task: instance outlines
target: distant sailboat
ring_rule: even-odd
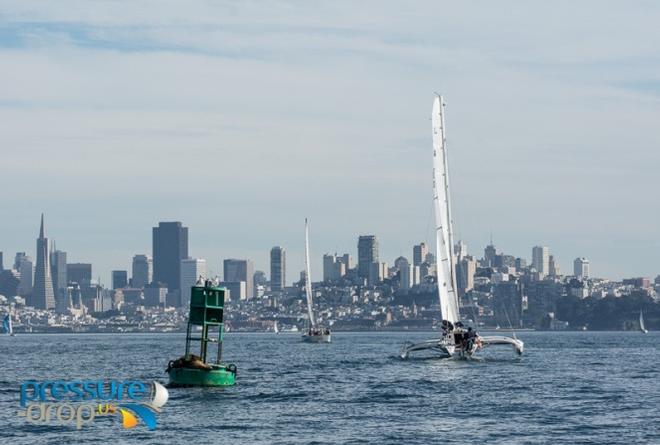
[[[311,272],[309,248],[309,237],[308,222],[306,218],[305,221],[305,290],[308,313],[308,326],[302,337],[303,341],[314,343],[331,343],[331,334],[330,329],[316,322],[313,309],[313,299],[311,283]]]
[[[8,314],[4,317],[3,322],[3,332],[13,337],[15,335],[13,331],[13,325],[12,318],[11,314]]]
[[[278,322],[279,321],[275,320],[273,326],[273,331],[275,334],[279,334],[280,332],[278,326]]]
[[[649,332],[648,331],[645,327],[644,319],[642,310],[640,309],[639,319],[639,323],[640,331],[645,334]]]
[[[524,344],[521,340],[504,336],[480,336],[471,328],[465,329],[460,317],[453,247],[453,233],[450,200],[446,140],[444,118],[444,102],[441,96],[436,95],[433,105],[432,114],[433,144],[433,198],[435,211],[437,266],[437,283],[442,320],[442,337],[415,343],[405,343],[401,351],[401,357],[406,358],[414,351],[429,350],[438,352],[448,357],[457,354],[461,356],[469,356],[483,347],[493,345],[511,345],[519,355],[523,352]]]

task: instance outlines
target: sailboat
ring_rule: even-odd
[[[444,102],[442,96],[436,94],[433,104],[432,113],[433,157],[433,199],[435,212],[437,267],[437,283],[442,320],[442,337],[415,343],[409,342],[404,344],[400,356],[406,359],[412,352],[427,350],[440,353],[444,357],[454,356],[469,357],[482,348],[494,345],[511,345],[517,354],[522,354],[525,345],[520,339],[503,336],[481,336],[470,327],[466,328],[461,320],[460,314],[455,271],[455,261],[453,249],[453,233],[450,200],[448,169],[444,114]]]
[[[648,331],[645,327],[644,319],[642,310],[640,308],[639,321],[639,327],[641,332],[645,334],[649,332]]]
[[[9,313],[4,317],[2,325],[4,333],[9,335],[13,337],[15,334],[13,331],[13,325],[11,313]]]
[[[303,341],[314,343],[331,343],[331,334],[330,329],[316,322],[313,309],[313,299],[311,283],[311,271],[309,249],[309,237],[308,222],[305,218],[305,273],[306,277],[305,282],[305,289],[308,313],[308,323],[307,328],[302,337]]]

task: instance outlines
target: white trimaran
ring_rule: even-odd
[[[481,336],[472,331],[464,328],[460,318],[455,269],[448,172],[446,138],[444,120],[444,102],[442,96],[436,95],[433,105],[432,114],[433,142],[433,194],[436,228],[437,282],[442,319],[442,337],[415,343],[407,343],[402,347],[401,358],[407,358],[411,352],[426,350],[439,352],[448,358],[456,354],[462,356],[470,356],[483,347],[494,345],[511,345],[518,354],[523,353],[524,343],[519,339],[502,336]]]
[[[305,289],[308,313],[308,326],[302,337],[303,341],[317,343],[331,343],[331,334],[330,329],[321,325],[315,320],[313,308],[313,301],[311,281],[311,272],[309,248],[309,237],[308,222],[305,218]]]

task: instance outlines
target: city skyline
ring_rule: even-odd
[[[655,191],[659,189],[656,117],[660,107],[657,80],[650,75],[657,66],[657,49],[649,35],[657,34],[654,18],[659,6],[608,5],[609,14],[589,20],[602,3],[516,5],[514,15],[507,6],[427,3],[411,4],[403,15],[392,3],[350,4],[352,14],[346,15],[340,3],[263,8],[240,4],[190,5],[187,9],[110,4],[102,11],[90,4],[33,6],[27,2],[4,2],[2,13],[6,25],[0,37],[0,80],[6,87],[0,93],[0,116],[6,127],[0,136],[3,158],[3,217],[0,221],[0,248],[6,252],[25,251],[34,241],[34,215],[44,211],[49,217],[49,232],[73,262],[91,262],[108,283],[111,269],[130,269],[130,254],[149,252],[148,228],[157,221],[181,221],[191,228],[191,255],[208,259],[211,270],[220,271],[222,258],[252,258],[257,269],[267,270],[268,249],[278,243],[288,250],[289,271],[302,270],[304,217],[310,217],[312,253],[354,252],[354,238],[371,232],[381,239],[381,255],[391,261],[415,243],[429,242],[428,224],[431,207],[429,98],[435,90],[446,95],[455,234],[470,246],[485,246],[492,231],[496,244],[514,255],[529,258],[529,246],[548,245],[566,272],[575,257],[588,256],[597,275],[616,279],[633,275],[655,276],[660,259]]]
[[[265,272],[269,281],[273,270],[273,252],[279,249],[287,250],[279,245],[269,250],[269,261],[267,267],[262,268],[256,267],[252,258],[219,258],[220,266],[217,271],[206,267],[208,259],[189,255],[189,230],[181,221],[159,222],[157,227],[152,227],[152,252],[131,255],[132,267],[124,269],[116,268],[109,271],[107,282],[98,272],[93,272],[93,263],[66,262],[69,252],[55,249],[55,243],[44,237],[44,214],[42,214],[37,242],[37,258],[45,255],[47,272],[52,276],[57,275],[58,268],[49,262],[61,255],[64,261],[59,266],[66,266],[64,276],[68,276],[68,281],[88,284],[100,278],[100,284],[113,289],[118,276],[127,284],[135,284],[136,278],[140,288],[152,282],[147,278],[152,275],[152,261],[153,249],[164,240],[171,245],[169,254],[174,256],[187,255],[177,261],[177,281],[172,291],[179,291],[178,284],[182,278],[181,269],[185,261],[202,262],[203,276],[210,278],[217,277],[226,282],[234,282],[240,279],[246,283],[245,293],[250,298],[254,297],[252,278],[255,272]],[[644,277],[653,279],[654,275],[633,274],[627,277],[616,278],[592,274],[589,258],[578,256],[569,261],[571,266],[566,268],[563,274],[561,265],[549,246],[533,245],[529,255],[515,255],[494,243],[491,235],[489,242],[483,249],[470,250],[464,240],[456,240],[455,251],[457,265],[467,255],[473,260],[482,258],[490,265],[496,255],[504,255],[509,257],[511,261],[519,259],[537,270],[540,280],[545,276],[571,276],[608,279],[614,281],[629,278]],[[330,275],[337,274],[337,268],[328,264],[326,260],[338,261],[354,265],[358,274],[366,274],[363,278],[371,280],[372,264],[377,264],[382,268],[393,265],[397,267],[397,261],[404,259],[413,267],[417,259],[430,255],[433,259],[435,251],[429,249],[427,243],[411,244],[409,253],[400,252],[397,258],[390,263],[380,254],[379,239],[377,235],[358,235],[355,251],[342,254],[326,252],[311,256],[312,263],[320,263],[316,269],[312,268],[313,282],[325,281],[330,269]],[[290,268],[284,276],[286,286],[299,281],[299,270],[292,277]],[[14,268],[26,257],[31,267],[30,255],[25,252],[16,252]],[[169,230],[165,238],[156,234],[164,228]],[[51,277],[51,288],[56,289],[53,284],[56,280]],[[174,260],[165,255],[164,260],[170,262]],[[32,273],[28,285],[32,287]],[[153,284],[160,282],[154,276]],[[349,269],[342,267],[344,273]],[[191,281],[192,277],[187,277],[187,281]],[[40,249],[48,251],[40,253]],[[4,256],[7,252],[0,251]]]

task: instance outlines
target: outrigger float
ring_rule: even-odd
[[[173,387],[190,386],[202,386],[217,387],[234,385],[237,372],[235,364],[221,364],[224,326],[223,320],[225,288],[219,287],[212,281],[208,280],[203,283],[199,282],[191,288],[190,311],[187,327],[185,355],[179,359],[170,361],[166,371],[169,376],[169,386]],[[217,343],[217,355],[214,363],[207,363],[208,343]],[[193,355],[193,342],[199,342],[199,355]],[[201,332],[197,332],[197,327],[201,327]]]

